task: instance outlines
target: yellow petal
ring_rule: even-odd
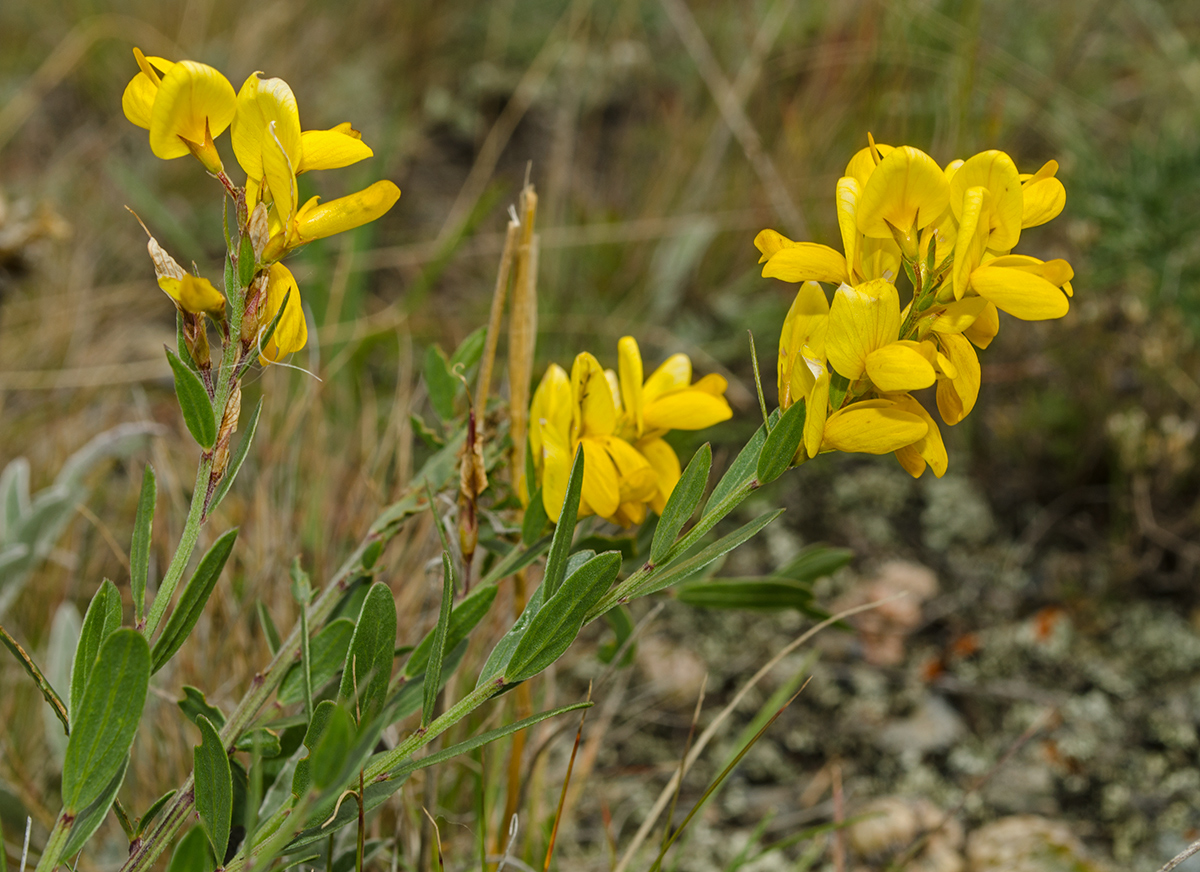
[[[267,306],[264,323],[270,323],[287,296],[286,303],[273,335],[262,356],[269,360],[278,360],[287,355],[302,349],[307,342],[307,327],[301,303],[299,290],[293,275],[282,263],[275,263],[268,269]]]
[[[816,457],[821,448],[828,414],[828,397],[831,377],[828,372],[823,372],[815,381],[812,389],[806,399],[805,421],[803,435],[804,449],[810,458]]]
[[[924,436],[910,445],[897,450],[896,455],[906,470],[915,477],[919,477],[924,470],[926,462],[938,478],[942,477],[948,468],[948,455],[937,424],[922,404],[908,394],[891,397],[900,410],[917,415],[924,420],[928,428]]]
[[[651,508],[660,515],[681,476],[681,465],[673,448],[660,437],[641,441],[637,445],[637,449],[649,463],[656,475],[656,492],[650,500]]]
[[[992,267],[1007,267],[1019,269],[1041,277],[1056,287],[1064,287],[1074,276],[1073,270],[1068,262],[1062,259],[1056,259],[1048,261],[1042,261],[1031,256],[1010,254],[987,261],[985,265]]]
[[[858,269],[862,280],[885,279],[894,282],[899,273],[902,257],[900,248],[894,239],[870,238],[863,238],[859,247],[859,260]]]
[[[540,465],[542,456],[542,427],[544,426],[559,434],[560,441],[565,443],[571,425],[571,398],[570,381],[565,371],[558,364],[551,364],[544,375],[533,395],[530,411],[530,419],[533,424],[530,429],[530,440],[532,455],[535,460],[535,465]]]
[[[859,402],[843,408],[829,417],[825,425],[824,442],[827,447],[844,452],[877,454],[891,453],[924,437],[929,427],[921,416],[901,409],[891,400],[879,399]]]
[[[865,185],[877,166],[877,162],[871,151],[869,146],[857,152],[850,160],[843,176],[854,178],[858,183],[860,188]],[[885,157],[894,150],[892,146],[880,143],[875,143],[874,147],[880,158]]]
[[[178,289],[178,301],[184,310],[193,313],[207,313],[217,317],[223,316],[226,302],[224,296],[206,279],[189,274],[185,274],[179,282]]]
[[[163,78],[153,105],[150,127],[150,145],[154,154],[164,160],[185,156],[191,152],[184,140],[201,145],[207,140],[206,132],[215,139],[229,126],[236,109],[236,96],[228,80],[213,67],[190,61],[182,61],[173,65]]]
[[[986,349],[997,334],[999,329],[998,311],[994,303],[988,302],[976,320],[962,334],[980,349]]]
[[[616,424],[616,411],[611,390],[603,370],[594,356],[586,351],[576,356],[571,373],[571,387],[573,402],[573,433],[578,437],[604,437],[612,434]]]
[[[861,190],[861,186],[857,179],[847,176],[838,180],[835,194],[838,223],[843,245],[843,249],[848,270],[851,274],[852,281],[859,277],[854,274],[859,268],[859,249],[863,237],[857,226],[856,217]]]
[[[1069,309],[1068,299],[1058,287],[1040,276],[1019,268],[999,267],[988,264],[971,273],[970,282],[973,289],[994,304],[1001,310],[1027,321],[1044,320],[1063,317]]]
[[[347,166],[373,156],[373,152],[361,139],[347,122],[329,130],[318,130],[304,131],[301,137],[301,156],[297,172],[301,173],[313,170],[335,169]]]
[[[1048,178],[1024,186],[1022,190],[1023,196],[1022,228],[1028,228],[1045,224],[1059,215],[1065,206],[1066,194],[1063,184],[1057,178]]]
[[[704,376],[691,385],[689,389],[719,397],[723,397],[728,387],[728,380],[723,376],[717,373],[711,373]]]
[[[961,300],[948,304],[936,312],[936,316],[932,326],[932,330],[939,333],[961,333],[970,327],[980,316],[989,304],[983,297],[967,297]]]
[[[644,420],[647,432],[672,429],[691,430],[702,429],[732,418],[732,410],[723,396],[716,396],[706,391],[688,388],[666,394],[645,405]]]
[[[826,347],[829,361],[838,373],[852,380],[860,377],[865,369],[867,356],[873,351],[896,340],[900,325],[899,299],[895,287],[885,280],[876,280],[853,287],[844,284],[837,289],[830,311]]]
[[[626,528],[640,525],[645,519],[647,512],[646,502],[629,502],[620,504],[617,511],[609,520],[616,525]]]
[[[144,73],[139,72],[128,84],[122,96],[122,107],[125,115],[129,121],[142,128],[149,129],[151,124],[153,103],[158,91],[158,85],[150,80]]]
[[[963,195],[957,235],[954,250],[952,273],[954,297],[962,301],[968,287],[971,272],[979,266],[987,244],[991,195],[985,187],[977,186],[967,190]]]
[[[761,254],[759,263],[763,263],[780,250],[786,247],[794,247],[796,243],[774,230],[765,228],[756,235],[754,242]]]
[[[942,170],[927,154],[909,145],[894,150],[883,159],[864,185],[858,206],[857,219],[859,231],[868,237],[893,238],[888,224],[903,232],[925,227],[939,217],[949,202],[949,186]]]
[[[301,131],[296,99],[290,87],[284,80],[277,78],[261,79],[256,71],[247,78],[238,93],[236,109],[231,128],[231,139],[236,158],[249,179],[261,180],[264,176],[264,149],[270,150],[277,139],[290,167],[295,167],[301,157]]]
[[[543,505],[547,514],[552,521],[557,523],[566,494],[573,458],[567,441],[562,433],[545,423],[534,426],[541,430],[540,441],[542,448],[542,481]],[[588,470],[585,458],[585,481]]]
[[[628,419],[632,421],[635,433],[640,436],[643,431],[643,382],[644,378],[643,363],[637,341],[631,336],[625,336],[618,341],[618,366],[622,405]]]
[[[893,342],[868,354],[865,360],[865,370],[869,379],[880,391],[889,392],[905,391],[921,389],[933,385],[936,378],[936,374],[932,365],[921,353],[905,344]]]
[[[970,413],[977,399],[981,380],[981,371],[977,356],[969,341],[958,335],[939,336],[939,343],[957,371],[957,377],[938,379],[936,396],[938,408],[944,421],[952,426],[960,422]]]
[[[613,515],[619,507],[619,480],[616,467],[601,441],[591,438],[584,438],[579,441],[585,456],[585,473],[582,485],[581,496],[593,512],[602,517],[607,518]]]
[[[686,354],[676,353],[665,360],[651,375],[646,381],[643,388],[643,404],[647,405],[665,393],[690,386],[692,374],[692,367],[690,359]]]
[[[607,437],[603,443],[616,468],[619,481],[619,498],[621,503],[642,502],[651,499],[657,488],[657,476],[647,459],[625,440],[615,437]]]
[[[622,414],[622,404],[619,380],[616,372],[611,369],[605,369],[604,373],[610,392],[615,411],[618,417]]]
[[[803,242],[781,249],[771,256],[764,267],[762,275],[768,278],[773,277],[789,282],[800,282],[813,281],[833,283],[841,283],[849,280],[846,260],[842,254],[827,246],[808,242]]]
[[[311,208],[307,206],[297,215],[297,232],[302,242],[307,242],[349,230],[378,219],[390,209],[400,197],[400,189],[389,180],[382,180],[357,193],[322,204],[314,204]]]
[[[966,192],[975,187],[985,187],[991,195],[987,247],[996,250],[1011,250],[1019,240],[1023,211],[1023,197],[1018,171],[1011,158],[1003,151],[989,150],[971,157],[957,171],[950,182],[951,207],[961,222]]]
[[[801,357],[806,344],[818,345],[813,350],[814,356],[823,358],[828,320],[829,304],[823,289],[816,282],[805,282],[800,288],[788,312],[781,332],[777,365],[777,383],[781,408],[786,408],[804,395],[790,392],[789,388],[796,375],[796,367],[808,370]]]

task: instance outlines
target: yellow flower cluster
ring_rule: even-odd
[[[927,154],[911,146],[893,147],[871,141],[851,159],[836,187],[836,204],[844,254],[824,245],[789,240],[773,230],[764,230],[755,238],[765,276],[802,284],[784,322],[778,357],[779,404],[784,409],[801,400],[806,406],[801,461],[827,450],[881,454],[892,452],[911,475],[920,476],[928,465],[940,477],[949,463],[938,425],[911,392],[936,385],[936,404],[945,424],[958,424],[974,407],[980,384],[980,366],[973,345],[985,349],[999,331],[998,309],[1025,321],[1063,317],[1068,309],[1073,272],[1068,262],[1011,254],[1023,229],[1046,223],[1062,212],[1066,197],[1053,160],[1033,174],[1021,174],[1010,156],[994,149],[941,167]],[[902,272],[912,282],[912,298],[902,310],[896,282]],[[837,284],[831,305],[820,283]]]
[[[546,512],[556,522],[565,496],[571,467],[577,450],[584,451],[584,474],[579,515],[595,514],[624,527],[641,523],[650,509],[660,514],[680,477],[681,467],[673,448],[662,438],[670,429],[699,430],[730,418],[733,414],[724,396],[728,381],[715,373],[692,383],[692,364],[687,354],[673,354],[645,379],[639,346],[634,338],[626,335],[618,344],[618,372],[603,369],[593,354],[583,352],[576,357],[569,376],[557,363],[549,366],[532,399],[530,446]]]
[[[287,298],[287,306],[263,355],[272,361],[305,347],[307,333],[297,285],[291,272],[279,261],[290,251],[311,241],[358,227],[384,215],[401,196],[396,184],[384,179],[357,193],[321,204],[318,197],[299,203],[296,176],[310,170],[341,168],[374,154],[348,122],[327,130],[302,131],[295,96],[286,82],[278,78],[262,79],[257,72],[248,77],[237,94],[225,76],[211,66],[189,60],[174,62],[133,50],[140,71],[129,83],[121,100],[126,117],[133,123],[148,130],[152,153],[165,160],[192,154],[238,198],[239,224],[255,243],[256,268],[266,274],[266,309],[258,323],[269,323]],[[232,188],[213,140],[230,128],[234,153],[247,178],[244,189]],[[191,305],[197,293],[181,293],[177,283],[163,288],[186,312],[198,313]],[[212,315],[217,290],[203,279],[205,311]]]

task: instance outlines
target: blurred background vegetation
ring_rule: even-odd
[[[141,796],[185,772],[192,742],[170,710],[179,684],[202,684],[218,699],[235,699],[266,650],[249,607],[261,598],[282,626],[294,620],[284,569],[301,553],[319,580],[411,473],[425,449],[409,417],[425,408],[420,364],[431,342],[449,350],[485,321],[508,209],[527,174],[540,193],[539,370],[586,347],[612,366],[618,337],[634,333],[650,366],[674,350],[689,352],[698,370],[728,374],[735,421],[677,443],[684,453],[708,437],[725,458],[757,423],[746,331],[753,330],[768,373],[792,288],[761,278],[752,239],[761,228],[839,246],[832,193],[847,160],[867,139],[919,146],[943,163],[991,147],[1007,150],[1027,173],[1054,157],[1069,195],[1062,218],[1023,235],[1023,253],[1068,259],[1077,271],[1071,312],[1064,321],[1025,325],[1005,319],[998,340],[982,357],[984,384],[975,416],[945,433],[951,454],[950,484],[896,482],[893,459],[844,458],[808,466],[774,484],[796,542],[819,538],[857,548],[863,561],[901,555],[950,572],[949,546],[1002,549],[1005,567],[1027,573],[994,620],[1024,617],[1049,603],[1065,604],[1083,628],[1103,602],[1146,601],[1187,623],[1194,617],[1199,512],[1194,442],[1200,415],[1196,339],[1200,326],[1200,7],[1186,2],[849,0],[845,2],[670,0],[496,0],[452,3],[187,0],[0,3],[0,465],[27,456],[37,490],[94,434],[125,421],[156,421],[182,432],[160,346],[173,338],[172,311],[157,289],[132,207],[179,260],[219,276],[221,190],[190,161],[158,162],[120,110],[121,91],[135,70],[130,49],[214,64],[237,86],[256,69],[292,84],[306,129],[353,121],[377,157],[352,168],[301,179],[302,194],[335,197],[387,176],[404,191],[392,213],[357,232],[313,244],[291,262],[311,313],[310,348],[295,361],[320,377],[275,367],[247,384],[247,404],[267,396],[259,441],[214,530],[242,526],[231,573],[158,704],[164,710],[155,750],[135,765],[130,788]],[[57,548],[5,619],[36,651],[48,650],[51,619],[64,601],[84,605],[103,577],[122,579],[142,460],[107,466]],[[27,811],[44,827],[53,816],[37,800],[52,763],[41,730],[22,729],[39,702],[11,663],[3,663],[0,740],[6,758],[4,824]],[[192,449],[170,437],[149,448],[169,509],[155,533],[160,560],[182,522]],[[412,639],[435,607],[413,548],[393,584]],[[1162,848],[1151,823],[1122,836],[1106,823],[1090,834],[1126,859]],[[987,613],[969,619],[930,618],[935,630],[987,627]],[[983,518],[975,531],[944,533],[965,516]],[[1072,808],[1102,818],[1099,794]]]

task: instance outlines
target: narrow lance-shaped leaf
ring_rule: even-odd
[[[228,844],[232,819],[233,797],[232,777],[229,758],[215,727],[208,719],[201,715],[195,719],[201,734],[201,744],[193,748],[195,806],[215,856],[223,858]]]
[[[70,688],[70,710],[72,714],[78,712],[86,687],[101,646],[108,637],[120,627],[122,616],[121,598],[118,590],[110,580],[105,579],[89,604],[81,629],[71,671]]]
[[[443,422],[450,421],[454,415],[454,404],[456,389],[459,383],[450,370],[450,364],[441,348],[432,344],[427,350],[424,362],[423,372],[430,401],[436,414]]]
[[[772,575],[802,582],[811,582],[823,577],[831,575],[839,569],[848,564],[853,558],[854,552],[849,549],[831,547],[817,543],[803,549],[787,564],[775,571]]]
[[[531,498],[525,509],[522,521],[521,542],[527,546],[532,545],[538,539],[548,523],[549,519],[544,506],[542,489],[538,488]],[[530,482],[535,479],[525,479]]]
[[[478,587],[453,608],[443,648],[447,652],[455,649],[488,612],[498,593],[498,588],[494,585]],[[426,671],[434,645],[435,645],[436,626],[413,650],[402,672],[408,678],[413,678]]]
[[[440,683],[441,674],[452,610],[453,591],[455,587],[453,571],[449,553],[443,550],[443,567],[444,571],[443,588],[438,620],[434,633],[424,687],[422,714],[422,728],[427,727],[432,720]]]
[[[150,677],[150,652],[144,636],[132,629],[120,629],[111,634],[101,647],[92,675],[85,690],[67,747],[63,771],[62,792],[64,806],[69,814],[76,814],[100,796],[127,757],[144,705]]]
[[[676,595],[681,602],[704,608],[773,611],[785,609],[793,609],[806,613],[810,612],[813,595],[810,588],[796,581],[752,578],[744,579],[722,579],[683,584],[678,587]]]
[[[797,402],[790,406],[782,415],[777,423],[766,438],[756,466],[757,478],[760,484],[766,484],[776,479],[790,466],[802,439],[806,414],[806,403]]]
[[[293,597],[299,606],[300,618],[301,659],[300,666],[302,683],[304,690],[305,712],[310,721],[314,710],[311,655],[311,644],[307,616],[307,608],[312,596],[312,586],[308,575],[302,568],[299,556],[295,556],[291,570]]]
[[[204,692],[192,686],[186,685],[182,689],[185,696],[175,702],[181,711],[189,720],[198,725],[199,718],[203,716],[219,730],[225,726],[226,719],[220,708],[208,702]]]
[[[195,827],[178,843],[167,868],[166,872],[211,872],[217,862],[212,855],[206,834],[202,827]]]
[[[256,601],[256,612],[259,623],[272,656],[277,653],[282,643],[278,630],[264,602],[260,599]]]
[[[536,675],[560,657],[576,638],[587,614],[611,585],[620,570],[621,560],[619,552],[606,552],[591,559],[567,578],[554,596],[548,599],[532,620],[516,647],[504,673],[506,683],[515,683]]]
[[[66,844],[60,856],[69,857],[80,851],[103,822],[116,797],[126,774],[129,758],[126,754],[119,769],[98,797],[79,813],[71,827]],[[0,849],[0,855],[4,850]]]
[[[166,622],[152,649],[153,672],[159,671],[181,647],[196,624],[213,590],[236,541],[238,532],[235,527],[219,537],[204,555],[195,572],[184,587],[174,610]]]
[[[767,430],[765,425],[757,430],[738,455],[714,488],[705,506],[703,516],[707,516],[724,503],[730,495],[754,479],[759,458],[766,439]],[[776,424],[778,412],[772,413],[772,427]]]
[[[211,449],[215,443],[217,432],[217,425],[210,398],[199,376],[178,358],[179,357],[167,348],[166,353],[173,373],[176,392],[185,423],[192,436],[200,446],[206,450]]]
[[[170,800],[175,796],[176,790],[170,790],[155,800],[141,817],[137,821],[134,836],[139,836],[146,832],[150,826]]]
[[[145,597],[148,578],[150,548],[157,493],[156,476],[152,466],[147,464],[144,472],[134,526],[130,551],[131,587],[135,626],[141,629],[145,618]]]
[[[355,629],[355,623],[347,618],[338,618],[322,628],[310,641],[310,675],[313,693],[319,693],[337,674],[346,662],[349,645]],[[303,700],[305,691],[302,673],[302,664],[297,663],[288,671],[277,693],[277,699],[281,705],[290,705]]]
[[[665,558],[683,527],[692,516],[703,495],[711,466],[712,454],[710,444],[705,443],[694,455],[677,483],[662,512],[651,543],[650,562],[657,565]]]
[[[263,397],[259,401],[253,413],[244,426],[244,432],[231,458],[228,466],[216,489],[206,512],[210,515],[221,502],[231,487],[247,456],[255,435],[263,405]]]
[[[348,652],[338,696],[339,701],[351,704],[360,724],[370,721],[385,703],[395,649],[396,627],[396,612],[394,599],[388,585],[377,581],[370,588],[364,601]]]
[[[584,475],[584,453],[581,446],[577,451],[569,477],[563,504],[550,547],[543,583],[547,600],[556,593],[563,579],[576,524]]]

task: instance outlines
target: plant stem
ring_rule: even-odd
[[[52,872],[57,867],[61,853],[66,845],[71,825],[74,821],[74,815],[68,817],[65,808],[59,815],[44,847],[38,863],[35,872]]]
[[[180,540],[170,565],[156,593],[143,629],[147,640],[151,639],[169,604],[187,566],[198,540],[213,461],[210,453],[204,452],[198,465],[196,481],[193,491],[189,511]]]

